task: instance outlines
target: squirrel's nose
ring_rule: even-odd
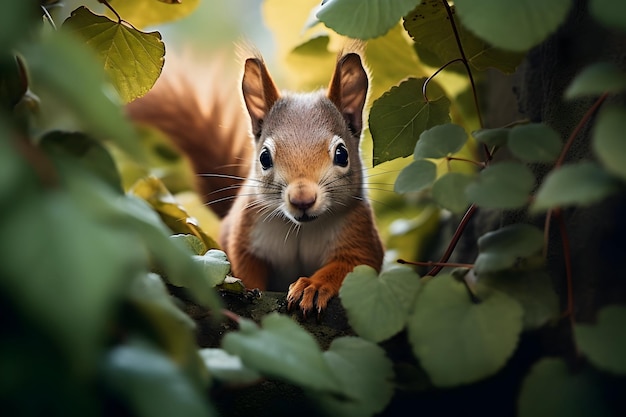
[[[312,207],[316,201],[316,195],[310,196],[290,196],[289,202],[296,208],[300,210],[305,211]]]

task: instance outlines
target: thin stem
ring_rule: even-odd
[[[555,168],[560,167],[564,162],[566,156],[574,141],[580,132],[602,104],[606,99],[608,97],[608,93],[604,93],[587,111],[582,118],[570,135],[565,144],[558,159],[555,164]]]
[[[47,9],[44,5],[41,5],[41,8],[44,14],[46,19],[55,31],[57,30],[56,24],[55,23],[52,18]]]
[[[227,309],[222,309],[222,314],[227,317],[238,324],[240,320],[242,318],[235,313]]]
[[[107,0],[98,0],[99,2],[103,4],[115,15],[118,20],[118,23],[122,23],[122,19],[120,15],[117,12],[109,3]]]
[[[429,101],[427,94],[427,87],[431,80],[435,77],[442,71],[450,65],[457,62],[463,62],[463,58],[457,58],[455,59],[450,61],[445,64],[436,71],[430,76],[427,78],[422,87],[422,92],[424,100],[424,101],[428,103]]]
[[[409,261],[402,259],[398,259],[397,262],[401,264],[407,264],[416,266],[427,267],[432,267],[436,266],[447,267],[469,268],[473,268],[475,266],[472,264],[459,263],[445,262],[445,263],[430,261],[423,262],[417,261]]]
[[[477,91],[474,78],[467,58],[463,48],[452,10],[447,0],[441,0],[444,6],[450,22],[458,48],[470,82],[477,117],[479,122],[479,125],[482,129],[484,126],[482,116],[479,104]],[[486,145],[483,145],[483,149],[485,153],[485,162],[488,163],[492,158],[491,152]]]
[[[557,219],[561,236],[565,266],[566,271],[567,293],[567,306],[566,310],[563,314],[564,317],[568,317],[573,327],[574,323],[574,306],[573,285],[572,272],[571,253],[567,228],[560,208],[555,208],[553,212],[556,219]]]
[[[474,214],[477,208],[475,205],[471,205],[468,209],[464,215],[451,240],[444,254],[438,262],[439,265],[434,266],[427,274],[429,276],[436,276],[443,268],[442,264],[446,264],[459,241],[462,235],[465,228]]]
[[[445,158],[449,161],[459,161],[471,163],[480,167],[483,168],[485,167],[485,162],[481,162],[472,160],[470,159],[458,157],[447,157]]]

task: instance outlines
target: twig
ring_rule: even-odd
[[[428,261],[424,262],[418,261],[409,261],[402,259],[398,259],[396,263],[425,267],[432,267],[436,266],[447,267],[470,268],[472,268],[475,266],[472,264],[458,263],[447,262],[441,263],[442,262]]]
[[[565,144],[555,164],[555,168],[560,167],[564,162],[566,156],[574,141],[580,132],[602,104],[606,99],[608,97],[608,93],[605,93],[598,98],[598,99],[587,111],[583,116],[580,121],[570,135]]]
[[[474,214],[477,208],[475,205],[471,205],[468,209],[464,215],[451,240],[445,252],[441,258],[437,263],[438,264],[429,271],[426,275],[431,276],[436,276],[443,268],[442,264],[446,264],[459,241],[462,234],[465,228]]]

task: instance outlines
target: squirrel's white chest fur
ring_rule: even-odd
[[[328,261],[329,254],[333,252],[341,227],[341,221],[331,216],[326,217],[298,225],[284,218],[276,218],[256,223],[250,235],[250,244],[255,255],[269,263],[272,269],[268,283],[268,290],[287,288],[295,279],[304,276],[309,277]]]

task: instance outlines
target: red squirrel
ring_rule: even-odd
[[[288,289],[287,299],[289,308],[298,303],[304,314],[314,309],[321,312],[332,297],[336,296],[345,277],[355,266],[363,264],[380,270],[384,251],[363,186],[363,169],[359,148],[363,125],[363,111],[368,91],[368,76],[357,53],[346,53],[339,57],[327,91],[304,93],[279,92],[261,57],[257,55],[246,60],[241,84],[244,104],[249,116],[247,127],[253,138],[251,149],[246,147],[240,123],[231,123],[227,129],[218,118],[229,112],[218,106],[203,117],[194,102],[181,106],[174,104],[180,99],[192,100],[191,87],[184,92],[171,86],[159,87],[129,107],[130,115],[136,120],[153,124],[167,134],[190,159],[199,179],[199,189],[208,204],[213,200],[219,200],[218,214],[226,213],[228,197],[238,187],[238,192],[222,223],[220,242],[231,262],[233,275],[241,279],[246,287],[282,291]],[[241,175],[243,183],[232,182]]]

